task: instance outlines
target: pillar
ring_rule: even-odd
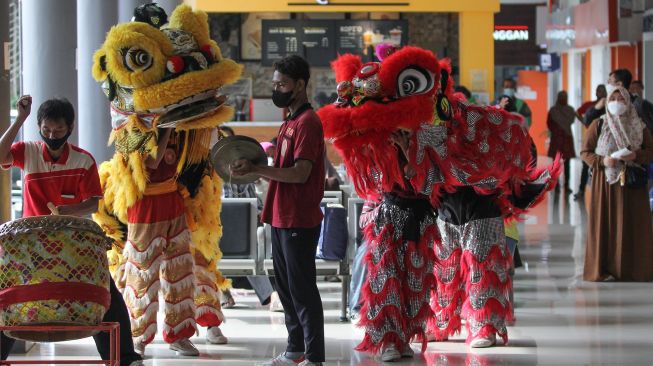
[[[2,135],[10,125],[10,101],[9,90],[10,86],[9,67],[8,60],[10,56],[6,53],[10,50],[4,46],[9,44],[9,1],[4,1],[0,3],[0,135]],[[0,170],[0,223],[8,222],[11,218],[11,189],[10,170]]]
[[[27,120],[23,129],[24,140],[41,140],[37,125],[36,116],[38,108],[45,100],[55,97],[65,97],[71,102],[77,112],[77,83],[76,60],[77,35],[76,30],[76,0],[43,1],[39,0],[21,0],[22,22],[22,61],[23,93],[30,94],[33,98],[32,114]],[[68,140],[73,143],[77,143],[77,127]]]
[[[111,120],[109,110],[109,102],[102,91],[100,85],[93,79],[92,74],[93,53],[102,45],[108,31],[117,21],[117,5],[114,1],[98,0],[77,0],[77,51],[78,59],[77,82],[79,106],[77,112],[77,121],[76,128],[78,132],[79,146],[92,154],[98,164],[104,161],[109,160],[113,153],[113,148],[108,147],[107,143],[111,129]]]
[[[465,86],[480,97],[480,102],[488,103],[492,101],[494,96],[494,40],[493,36],[494,26],[494,13],[490,11],[485,12],[467,11],[459,13],[459,55],[460,84]]]

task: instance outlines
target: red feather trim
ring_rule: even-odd
[[[360,57],[356,55],[350,54],[345,54],[340,56],[335,60],[331,62],[331,67],[335,74],[337,83],[344,81],[351,81],[361,67],[362,66],[362,62]]]

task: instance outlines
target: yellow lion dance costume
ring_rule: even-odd
[[[217,292],[231,285],[216,268],[221,255],[218,245],[221,234],[220,212],[222,183],[208,162],[211,134],[219,124],[231,119],[233,111],[216,92],[221,86],[233,83],[240,78],[243,66],[223,57],[217,43],[210,39],[206,14],[182,4],[173,12],[167,24],[165,11],[153,4],[137,8],[134,21],[117,25],[110,30],[103,45],[94,55],[93,75],[111,102],[112,131],[109,143],[114,143],[116,151],[112,159],[100,166],[100,175],[105,195],[94,218],[115,242],[109,260],[113,276],[124,297],[131,314],[132,334],[143,347],[152,341],[157,331],[158,295],[162,294],[165,300],[164,340],[170,344],[196,333],[196,324],[209,327],[219,325],[224,320]],[[174,127],[173,133],[162,127]]]

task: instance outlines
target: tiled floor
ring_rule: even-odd
[[[583,204],[547,202],[536,216],[530,217],[522,227],[523,240],[520,247],[526,264],[515,275],[515,302],[517,323],[509,329],[510,345],[471,351],[465,344],[462,335],[444,343],[430,343],[424,354],[417,353],[414,359],[398,363],[406,365],[653,365],[653,285],[633,283],[586,283],[580,277],[584,251],[585,221]],[[200,358],[178,358],[159,338],[147,350],[146,365],[252,365],[284,350],[286,334],[282,313],[271,313],[259,306],[253,293],[235,297],[238,307],[224,311],[229,320],[223,327],[225,333],[230,339],[230,344],[225,346],[205,345],[203,334],[194,340],[201,352]],[[339,295],[337,284],[320,283],[326,318],[327,365],[375,365],[383,363],[369,355],[351,350],[362,337],[360,330],[347,323],[339,323]],[[58,344],[44,344],[35,346],[28,356],[48,358],[53,355],[74,357],[95,355],[94,345],[89,339]]]

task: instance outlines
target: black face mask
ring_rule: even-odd
[[[41,135],[42,140],[44,141],[50,150],[57,150],[63,146],[64,145],[71,134],[70,130],[64,137],[56,139],[52,139],[47,137],[42,134]]]
[[[277,90],[274,90],[272,94],[272,100],[275,105],[279,108],[285,108],[289,106],[292,102],[294,98],[293,99],[292,93],[293,95],[293,91],[289,91],[284,93]]]

